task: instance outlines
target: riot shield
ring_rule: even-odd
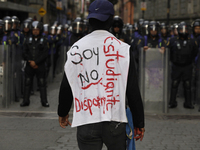
[[[22,62],[21,64],[22,56],[22,50],[21,46],[15,46],[14,44],[13,49],[16,51],[13,53],[14,67],[14,86],[15,98],[19,98],[18,99],[21,97],[22,93],[21,94],[22,86],[21,88],[22,82],[22,70],[21,72],[22,66]]]
[[[54,57],[54,50],[53,45],[50,50],[50,53],[48,58],[48,62],[47,67],[48,65],[48,70],[47,75],[48,73],[47,78],[48,76],[47,81],[49,82],[53,82],[53,71]]]
[[[13,54],[12,49],[12,45],[7,45],[6,48],[7,46],[7,50],[5,50],[7,54],[6,57],[7,55],[7,63],[8,67],[6,73],[7,71],[8,79],[7,81],[8,85],[8,90],[7,95],[8,93],[7,98],[8,102],[10,105],[13,100],[14,90],[13,86],[14,80],[13,80],[14,78],[12,60],[13,62],[12,57],[12,52]]]
[[[5,68],[4,70],[5,66],[5,58],[4,49],[4,45],[0,45],[0,104],[2,104],[5,108],[6,102],[5,98],[6,96],[6,86],[5,88],[6,84],[6,81],[5,76],[6,78],[5,73]]]
[[[151,48],[146,51],[145,52],[142,48],[140,51],[139,73],[140,81],[140,89],[143,100],[144,106],[146,112],[158,112],[163,113],[161,112],[167,113],[168,111],[168,107],[167,107],[169,91],[168,89],[169,87],[169,59],[169,51],[167,50],[166,49],[164,53],[161,53],[160,49],[156,48]]]
[[[10,52],[11,50],[11,46],[4,45],[0,45],[0,100],[3,106],[7,108],[11,103],[11,94],[10,92],[11,88],[10,79],[11,75],[9,74],[11,70],[11,62],[10,58],[11,58]]]

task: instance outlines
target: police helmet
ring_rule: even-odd
[[[193,21],[191,25],[193,33],[195,33],[196,34],[194,30],[196,28],[194,27],[200,26],[200,19],[195,19],[197,20]],[[197,32],[197,34],[198,34],[198,33]]]
[[[136,23],[138,22],[134,23],[134,27],[135,31],[138,31],[138,23]]]
[[[57,34],[56,33],[56,26],[52,25],[54,26],[51,26],[50,30],[50,34],[53,35]]]
[[[134,32],[133,24],[132,26],[130,23],[127,27],[127,33],[128,35],[132,35]]]
[[[144,19],[139,19],[137,23],[138,27],[138,31],[141,35],[142,33],[142,26],[144,22]]]
[[[160,24],[160,28],[163,29],[167,29],[168,26],[164,23],[164,22]]]
[[[83,20],[79,17],[78,17],[73,21],[72,26],[72,32],[75,34],[83,34],[84,32],[84,24]]]
[[[31,27],[31,20],[28,19],[24,20],[24,21],[22,25],[22,31],[28,33],[30,31]]]
[[[114,16],[113,21],[112,27],[114,28],[115,27],[119,27],[121,30],[123,28],[123,24],[124,24],[122,19],[118,16]]]
[[[4,29],[7,33],[7,31],[11,31],[12,25],[12,21],[10,16],[7,16],[3,18],[4,24]]]
[[[64,29],[63,25],[59,25],[57,28],[57,35],[61,35],[63,33]]]
[[[138,22],[138,26],[142,26],[143,22],[144,24],[144,19],[139,19]]]
[[[40,31],[40,36],[43,32],[43,24],[41,22],[37,21],[33,21],[31,27],[32,31],[34,29],[39,29]]]
[[[84,19],[84,33],[87,34],[89,33],[89,20],[88,19]]]
[[[19,17],[14,16],[13,15],[11,19],[12,21],[12,29],[16,30],[20,22],[18,18]],[[15,26],[14,27],[14,25],[15,25]]]
[[[189,33],[189,25],[187,25],[187,23],[183,21],[184,22],[179,23],[178,26],[178,30],[177,28],[178,32],[179,37],[186,39],[188,37]]]
[[[150,21],[148,28],[149,35],[151,35],[153,37],[158,36],[159,26],[159,24],[155,21]],[[157,31],[157,34],[153,35],[152,35],[150,31]]]
[[[123,27],[124,24],[122,19],[118,16],[114,16],[112,25],[111,29],[113,33],[115,33],[114,28],[117,27],[119,28],[119,31],[121,34]]]
[[[44,32],[48,32],[49,33],[50,32],[50,28],[49,24],[44,24],[43,26],[43,30]]]
[[[173,29],[177,29],[178,28],[178,24],[176,23],[173,24]]]
[[[33,22],[33,18],[31,17],[26,18],[31,21],[32,22]]]
[[[145,20],[147,21],[144,21],[141,27],[141,33],[144,37],[144,35],[148,35],[148,31],[149,21]]]
[[[58,21],[55,21],[53,25],[53,26],[58,27]]]
[[[161,35],[162,33],[163,35],[162,30],[162,29],[166,29],[166,33],[164,34],[168,34],[169,29],[167,25],[166,25],[164,22],[160,24]]]
[[[66,24],[64,25],[64,29],[67,29],[68,31],[69,26],[70,25]]]

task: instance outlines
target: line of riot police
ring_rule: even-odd
[[[171,72],[171,82],[172,80],[171,86],[169,103],[168,108],[177,108],[177,103],[176,99],[179,85],[182,80],[183,84],[185,101],[183,105],[185,109],[186,108],[191,109],[195,109],[192,102],[200,104],[200,98],[198,93],[199,85],[199,58],[198,60],[200,41],[200,19],[196,19],[191,25],[183,21],[178,24],[176,23],[171,26],[166,25],[165,23],[161,23],[158,21],[149,21],[141,19],[134,25],[135,31],[133,35],[133,42],[130,44],[134,47],[133,50],[137,64],[139,61],[139,52],[142,47],[144,51],[151,50],[151,48],[159,48],[161,53],[164,53],[166,49],[170,52]]]
[[[33,82],[35,74],[37,78],[37,83],[40,93],[41,103],[43,107],[50,107],[47,98],[47,79],[50,75],[54,78],[56,74],[56,70],[61,67],[57,65],[61,57],[66,54],[67,49],[71,46],[78,40],[89,33],[89,24],[87,20],[82,20],[79,16],[70,24],[60,24],[56,21],[51,25],[42,23],[38,21],[33,21],[33,19],[29,17],[20,24],[19,19],[15,16],[11,17],[7,16],[0,20],[0,43],[5,47],[15,47],[10,51],[16,51],[16,49],[20,50],[21,54],[20,67],[19,66],[21,77],[21,83],[17,83],[22,85],[19,95],[15,91],[19,90],[18,86],[14,87],[14,101],[18,103],[20,98],[22,94],[23,100],[20,107],[29,106],[30,102],[30,96],[33,90]],[[61,53],[61,47],[67,47],[64,53]],[[16,60],[11,63],[17,64]],[[64,63],[67,60],[63,59]],[[62,72],[63,70],[63,63],[62,64]]]
[[[195,102],[200,102],[200,97],[198,94],[197,88],[199,80],[199,66],[198,51],[200,39],[200,19],[196,19],[190,26],[186,22],[176,23],[170,26],[167,25],[158,21],[150,21],[141,19],[133,25],[129,24],[124,24],[122,19],[118,16],[114,16],[112,25],[110,32],[119,39],[131,45],[136,62],[139,63],[139,51],[143,48],[144,51],[150,50],[150,48],[159,48],[161,53],[164,53],[167,48],[170,52],[170,59],[172,66],[171,80],[172,80],[169,104],[169,108],[173,108],[177,107],[177,103],[176,98],[179,85],[181,81],[183,82],[185,99],[184,108],[194,109],[192,102],[192,93]],[[33,77],[36,74],[38,81],[42,106],[49,107],[46,94],[46,81],[51,66],[53,66],[53,78],[56,74],[57,62],[60,56],[60,47],[64,45],[69,48],[78,40],[92,31],[89,26],[89,22],[78,17],[70,24],[61,25],[56,21],[52,26],[48,24],[42,24],[41,22],[35,21],[31,18],[24,20],[20,27],[19,25],[20,21],[16,16],[11,17],[7,16],[2,20],[0,20],[0,40],[3,45],[12,45],[21,46],[23,51],[23,58],[24,64],[23,66],[25,79],[23,95],[23,101],[20,106],[29,106],[30,100],[29,101]],[[16,95],[15,101],[19,101],[19,97]],[[52,59],[52,52],[53,54],[53,62]],[[192,86],[194,90],[191,90]]]

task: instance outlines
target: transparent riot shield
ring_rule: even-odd
[[[6,86],[5,88],[6,84],[6,81],[5,76],[6,78],[5,73],[5,68],[4,70],[5,66],[5,62],[4,49],[4,45],[0,45],[0,104],[5,106],[6,104],[6,99],[5,101],[6,95]]]
[[[22,88],[22,69],[21,71],[22,65],[21,61],[22,59],[22,47],[20,46],[14,46],[15,52],[13,56],[15,61],[13,62],[15,62],[14,75],[14,84],[15,98],[19,99],[21,97],[22,93],[21,94]]]
[[[140,51],[139,75],[140,79],[140,89],[143,100],[144,106],[146,112],[165,113],[169,112],[168,111],[168,107],[167,107],[169,91],[168,89],[169,85],[169,56],[169,52],[170,51],[166,50],[162,53],[159,48],[152,48],[145,51],[142,48]]]
[[[49,72],[48,70],[48,76],[47,81],[49,82],[53,82],[53,71],[54,57],[54,50],[53,45],[50,50],[50,53],[48,59],[48,68]]]
[[[13,51],[15,50],[12,50],[13,46],[11,45],[6,46],[7,48],[7,59],[8,71],[7,69],[8,75],[8,90],[7,94],[8,92],[7,100],[8,98],[8,102],[10,105],[13,100],[14,98],[14,85],[13,87],[14,79],[14,73],[13,69],[14,69],[13,65],[14,61],[13,63],[13,57],[12,57],[14,52]]]
[[[10,82],[9,80],[11,87],[10,86],[11,101],[14,101],[15,97],[15,90],[16,74],[16,46],[14,45],[9,46],[10,48],[10,71],[9,69],[10,77]]]
[[[0,45],[0,101],[3,106],[7,108],[11,103],[11,94],[10,92],[12,84],[11,86],[10,82],[10,79],[11,75],[9,74],[11,71],[11,55],[10,50],[11,52],[11,46],[4,45]]]

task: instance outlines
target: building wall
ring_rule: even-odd
[[[115,15],[117,15],[121,17],[123,19],[124,23],[129,23],[133,24],[134,22],[134,3],[132,2],[129,1],[131,0],[118,0],[118,2],[115,6],[114,9],[115,7]]]
[[[35,18],[33,17],[36,16],[37,20],[40,21],[42,17],[43,17],[43,22],[44,24],[48,23],[49,24],[53,24],[53,22],[57,20],[57,15],[56,4],[54,0],[43,0],[43,5],[39,4],[32,4],[29,6],[33,8],[38,11],[36,12],[38,13],[29,13],[29,17]],[[44,16],[41,16],[40,16],[38,12],[41,7],[42,7],[46,10],[46,14]]]
[[[185,21],[191,22],[193,20],[197,18],[200,18],[200,0],[170,0],[170,22]],[[147,4],[147,9],[145,12],[144,19],[153,20],[167,21],[167,4],[168,0],[150,0],[152,1],[146,0]],[[142,18],[142,12],[140,9],[140,2],[143,0],[136,0],[137,5],[137,9],[135,9],[135,21],[136,21],[140,18]]]

